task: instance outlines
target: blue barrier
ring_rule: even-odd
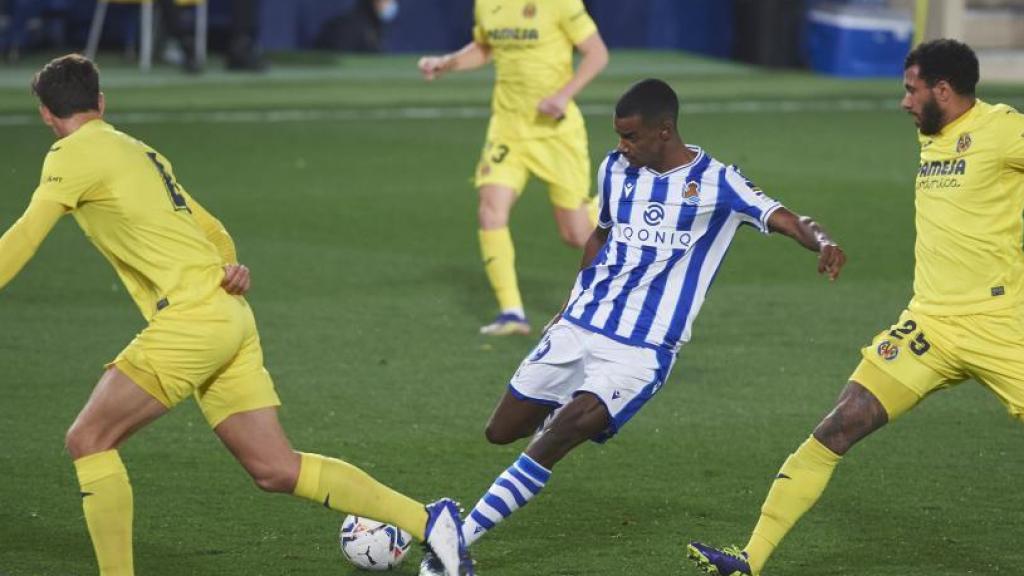
[[[584,0],[607,44],[614,48],[678,49],[724,57],[731,56],[735,29],[734,0]],[[399,0],[400,8],[397,18],[384,27],[382,49],[391,52],[438,52],[456,49],[470,40],[473,17],[473,0]],[[291,51],[311,48],[325,23],[350,11],[357,0],[254,0],[260,3],[259,41],[267,51]],[[95,0],[8,0],[8,6],[15,7],[15,26],[0,38],[0,44],[19,44],[18,29],[27,18],[38,17],[43,10],[55,9],[62,12],[70,47],[83,46]],[[123,45],[132,43],[138,34],[135,6],[112,5],[104,35],[105,41]],[[209,0],[211,16],[211,45],[223,44],[219,35],[226,34],[231,0]]]
[[[727,57],[733,48],[733,0],[590,0],[585,2],[608,45],[612,47],[679,49]],[[400,10],[396,19],[385,27],[383,44],[385,50],[393,52],[430,52],[454,50],[471,39],[473,0],[400,0]],[[317,31],[328,18],[342,14],[351,7],[352,0],[329,2],[322,0],[263,0],[260,39],[266,50],[292,50],[310,48]]]

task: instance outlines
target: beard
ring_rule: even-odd
[[[923,105],[920,116],[919,123],[919,131],[924,135],[936,135],[941,131],[942,127],[943,113],[936,100],[932,97]]]

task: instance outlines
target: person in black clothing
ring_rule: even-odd
[[[382,47],[383,30],[386,23],[394,19],[398,10],[398,0],[356,0],[353,7],[345,13],[328,21],[323,27],[314,42],[315,48],[350,52],[379,52]]]

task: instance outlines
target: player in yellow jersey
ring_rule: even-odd
[[[980,71],[975,53],[964,43],[943,39],[918,45],[905,59],[903,108],[913,116],[919,129],[921,152],[916,181],[916,261],[913,299],[894,325],[878,334],[862,352],[863,358],[833,409],[782,466],[763,505],[760,518],[746,547],[717,549],[698,542],[691,543],[687,553],[705,572],[728,576],[758,574],[783,537],[822,494],[838,461],[854,444],[914,407],[929,394],[972,378],[991,390],[1017,419],[1024,419],[1024,250],[1024,116],[1004,104],[991,105],[974,97]]]
[[[456,505],[447,498],[426,506],[386,487],[356,467],[337,459],[293,451],[277,417],[278,396],[266,370],[253,314],[242,295],[250,288],[249,270],[237,262],[233,241],[219,221],[202,208],[179,184],[169,161],[144,143],[116,130],[103,120],[104,106],[97,68],[86,58],[72,54],[51,61],[36,74],[33,84],[43,122],[59,137],[45,158],[40,182],[24,215],[0,239],[0,289],[25,265],[63,214],[72,213],[84,232],[112,265],[149,324],[107,367],[88,401],[67,432],[66,444],[79,480],[85,516],[102,576],[133,575],[132,531],[133,493],[117,448],[136,431],[155,420],[189,396],[194,396],[214,432],[262,490],[294,494],[331,508],[400,525],[443,557],[447,576],[473,572],[460,532],[461,521]]]
[[[479,68],[493,58],[496,74],[492,103],[492,115],[474,180],[479,194],[478,218],[480,247],[486,273],[501,310],[493,322],[480,328],[483,335],[528,334],[530,327],[526,319],[515,270],[515,253],[509,229],[509,216],[531,173],[547,184],[560,237],[572,247],[582,248],[596,224],[596,210],[589,193],[590,165],[585,124],[573,98],[608,64],[608,51],[581,0],[475,0],[473,40],[459,51],[442,56],[421,57],[418,67],[428,81],[445,73]],[[573,47],[583,56],[574,74],[573,69]]]

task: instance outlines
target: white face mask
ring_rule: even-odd
[[[399,12],[399,5],[397,0],[390,0],[378,5],[378,11],[377,9],[378,16],[382,22],[390,22],[396,18]]]

